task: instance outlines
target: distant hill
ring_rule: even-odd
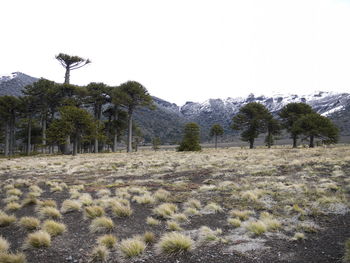
[[[135,120],[141,128],[147,142],[156,136],[161,138],[164,143],[173,143],[177,142],[181,139],[183,126],[187,122],[197,122],[201,127],[201,136],[203,141],[209,140],[209,132],[210,128],[213,124],[218,123],[224,127],[226,140],[230,140],[234,136],[238,134],[230,128],[232,117],[238,112],[241,107],[250,102],[259,102],[266,106],[273,114],[277,114],[280,109],[287,104],[293,102],[303,102],[309,104],[317,112],[332,119],[340,129],[342,135],[350,135],[350,93],[345,93],[325,92],[319,91],[307,95],[293,94],[282,94],[271,96],[258,96],[251,94],[244,98],[210,99],[201,103],[197,102],[187,102],[184,106],[179,106],[156,97],[153,97],[157,110],[142,109],[138,109],[135,115]],[[38,79],[16,71],[9,76],[0,77],[0,95],[9,95],[20,96],[23,87],[38,80]]]

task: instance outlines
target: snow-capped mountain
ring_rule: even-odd
[[[234,133],[230,127],[232,122],[232,117],[238,112],[241,107],[250,102],[259,102],[266,106],[272,113],[277,114],[282,107],[292,102],[301,102],[309,104],[314,110],[323,115],[331,118],[340,128],[342,135],[350,135],[350,94],[346,93],[326,92],[318,91],[307,95],[293,94],[277,94],[269,96],[251,94],[246,97],[242,97],[222,99],[210,99],[203,102],[188,102],[180,106],[153,96],[157,109],[153,111],[146,109],[139,109],[135,117],[137,122],[143,129],[144,135],[150,139],[158,135],[165,142],[173,142],[180,139],[184,123],[192,121],[198,123],[201,127],[202,139],[207,139],[211,125],[218,123],[223,126],[225,130],[225,134],[230,135]],[[38,80],[38,79],[16,71],[9,76],[0,77],[0,96],[5,95],[9,95],[20,96],[23,87]]]

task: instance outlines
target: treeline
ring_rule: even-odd
[[[293,148],[297,148],[297,139],[308,140],[310,149],[315,146],[315,140],[318,139],[320,144],[330,144],[338,142],[339,132],[337,127],[333,124],[331,120],[317,113],[308,105],[304,103],[290,103],[283,107],[276,118],[273,115],[264,105],[256,102],[251,102],[240,108],[239,112],[233,117],[231,128],[241,132],[241,140],[248,142],[251,149],[254,148],[254,143],[260,134],[265,134],[265,142],[267,147],[270,148],[278,137],[281,136],[283,130],[287,131],[293,141]],[[199,143],[199,126],[195,123],[188,123],[185,128],[183,140],[178,148],[179,151],[196,151],[201,149]],[[218,124],[214,124],[210,131],[210,136],[215,138],[215,149],[217,146],[217,137],[223,135],[223,128]]]
[[[5,156],[9,156],[19,152],[30,154],[34,151],[40,150],[44,153],[53,153],[57,151],[67,154],[71,152],[74,156],[79,152],[98,152],[105,149],[116,151],[117,143],[127,130],[127,152],[132,151],[140,140],[141,134],[140,129],[132,122],[135,109],[139,107],[154,107],[152,99],[145,87],[136,81],[129,81],[118,86],[111,87],[101,83],[91,83],[83,87],[69,84],[69,79],[71,70],[77,69],[91,62],[76,56],[71,56],[64,54],[59,54],[56,58],[66,70],[64,84],[60,84],[44,79],[38,81],[24,88],[22,97],[4,96],[0,97],[0,111],[1,129],[3,141],[3,151]]]

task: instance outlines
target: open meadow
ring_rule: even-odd
[[[60,263],[65,262],[272,262],[342,262],[345,251],[344,244],[350,236],[350,146],[339,146],[292,149],[288,146],[270,149],[260,148],[251,150],[238,148],[206,149],[200,152],[151,151],[147,150],[129,154],[121,153],[83,154],[76,156],[36,156],[0,160],[0,262]]]

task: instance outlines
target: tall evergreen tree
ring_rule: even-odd
[[[64,83],[66,84],[70,84],[70,71],[73,70],[78,69],[92,62],[88,59],[85,59],[78,56],[72,56],[62,53],[60,53],[60,54],[56,56],[56,58],[61,64],[65,69],[65,78]]]
[[[215,137],[215,149],[217,149],[217,140],[218,136],[222,136],[224,132],[224,130],[221,125],[217,124],[214,124],[211,128],[210,133],[210,137]]]
[[[238,114],[233,117],[233,123],[231,127],[235,130],[243,130],[241,134],[241,139],[244,141],[249,141],[250,149],[254,148],[254,142],[261,132],[262,133],[266,132],[267,128],[267,119],[271,118],[271,114],[265,106],[259,103],[251,102],[240,108]]]
[[[199,125],[193,122],[185,124],[184,133],[183,139],[178,148],[176,149],[179,151],[199,151],[201,150],[200,141],[200,129]]]
[[[120,90],[121,88],[121,93],[120,93],[122,104],[126,107],[128,115],[128,133],[127,148],[127,152],[132,152],[132,128],[133,114],[135,110],[139,107],[147,107],[151,109],[155,107],[153,103],[153,100],[144,86],[139,83],[135,81],[129,81],[120,85]]]
[[[294,125],[298,119],[307,114],[314,113],[313,109],[308,105],[304,103],[290,103],[285,106],[282,109],[279,114],[282,120],[283,125],[291,135],[291,137],[293,140],[293,148],[297,148],[297,140],[300,134],[299,129],[295,129]]]

